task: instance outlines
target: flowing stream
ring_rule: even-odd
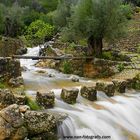
[[[75,87],[79,88],[83,85],[90,85],[94,84],[94,81],[84,78],[80,78],[80,83],[75,83],[70,80],[71,75],[66,75],[55,70],[35,67],[34,64],[38,61],[34,60],[28,60],[24,59],[26,60],[21,60],[21,66],[27,67],[27,71],[22,72],[27,92],[27,94],[34,97],[37,91],[45,92],[49,90],[54,91],[56,97],[55,106],[51,111],[62,112],[66,113],[70,116],[59,126],[58,130],[59,140],[90,140],[94,139],[99,140],[103,139],[114,140],[140,140],[140,92],[129,93],[125,93],[124,95],[115,96],[111,98],[107,97],[104,93],[98,92],[98,101],[94,102],[90,102],[83,98],[79,95],[76,105],[70,105],[63,102],[60,98],[61,89],[64,87]],[[35,47],[30,49],[29,47],[27,55],[33,55],[37,56],[39,53],[39,47]],[[51,74],[55,77],[49,77],[48,74]],[[38,71],[44,71],[43,73],[39,73]]]

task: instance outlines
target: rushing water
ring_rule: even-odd
[[[44,92],[48,90],[53,90],[56,97],[55,106],[52,110],[66,113],[70,116],[58,127],[58,134],[61,140],[65,139],[76,140],[76,139],[83,140],[99,139],[122,140],[140,140],[140,93],[127,93],[124,95],[116,96],[111,98],[107,97],[104,93],[98,92],[98,102],[92,102],[88,101],[80,96],[79,96],[75,105],[70,105],[63,102],[60,98],[61,89],[64,87],[75,87],[80,88],[81,85],[90,85],[95,82],[87,79],[81,78],[79,83],[75,83],[71,82],[70,77],[72,75],[66,75],[58,72],[58,71],[50,69],[40,68],[35,67],[34,64],[38,61],[28,60],[21,60],[21,65],[27,67],[28,69],[27,71],[23,72],[23,76],[28,95],[34,96],[37,90]],[[27,55],[38,55],[39,51],[39,47],[34,47],[36,48],[28,49]],[[38,70],[42,70],[46,72],[42,74],[37,72]],[[55,75],[52,78],[48,77],[48,73]],[[64,136],[70,136],[67,138]]]

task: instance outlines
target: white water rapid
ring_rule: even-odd
[[[98,101],[92,102],[86,100],[79,96],[76,105],[70,105],[63,102],[60,98],[61,89],[64,87],[76,87],[80,88],[81,85],[86,84],[91,84],[95,81],[88,81],[87,79],[81,78],[78,84],[71,82],[70,75],[66,75],[58,72],[55,70],[35,67],[34,65],[37,61],[32,60],[28,60],[24,59],[26,60],[21,60],[21,65],[28,68],[28,70],[23,72],[23,76],[28,95],[34,96],[37,91],[42,91],[44,92],[50,89],[54,91],[56,96],[55,107],[50,110],[67,113],[70,116],[60,125],[58,130],[59,140],[90,140],[94,139],[99,140],[103,139],[106,140],[140,140],[140,93],[127,93],[123,95],[117,96],[110,98],[103,93],[98,92]],[[39,47],[34,47],[36,48],[28,49],[27,55],[38,55],[39,51]],[[42,70],[47,73],[37,73],[38,70]],[[48,73],[53,75],[56,77],[47,77]]]

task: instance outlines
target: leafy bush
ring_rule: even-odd
[[[124,69],[124,64],[122,63],[120,64],[119,64],[117,68],[119,72],[122,72]]]
[[[106,59],[113,60],[113,57],[111,52],[103,52],[101,58]]]
[[[45,21],[40,20],[36,20],[36,21],[31,23],[27,28],[26,32],[26,36],[25,34],[27,40],[29,41],[34,45],[40,44],[44,42],[44,41],[49,39],[53,36],[54,30],[54,26],[53,26],[49,24],[44,22]]]
[[[67,74],[70,74],[72,70],[72,66],[71,66],[70,62],[65,60],[63,63],[63,67],[62,65],[63,69],[62,71]]]
[[[132,17],[133,12],[132,8],[130,4],[126,4],[121,6],[122,11],[126,17],[127,19],[131,19]]]
[[[132,87],[133,88],[137,90],[140,90],[140,74],[137,74],[133,80]]]

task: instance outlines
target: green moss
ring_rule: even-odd
[[[26,96],[26,103],[31,109],[32,110],[40,110],[42,108],[36,103],[37,102],[32,99],[30,98],[32,97]]]

